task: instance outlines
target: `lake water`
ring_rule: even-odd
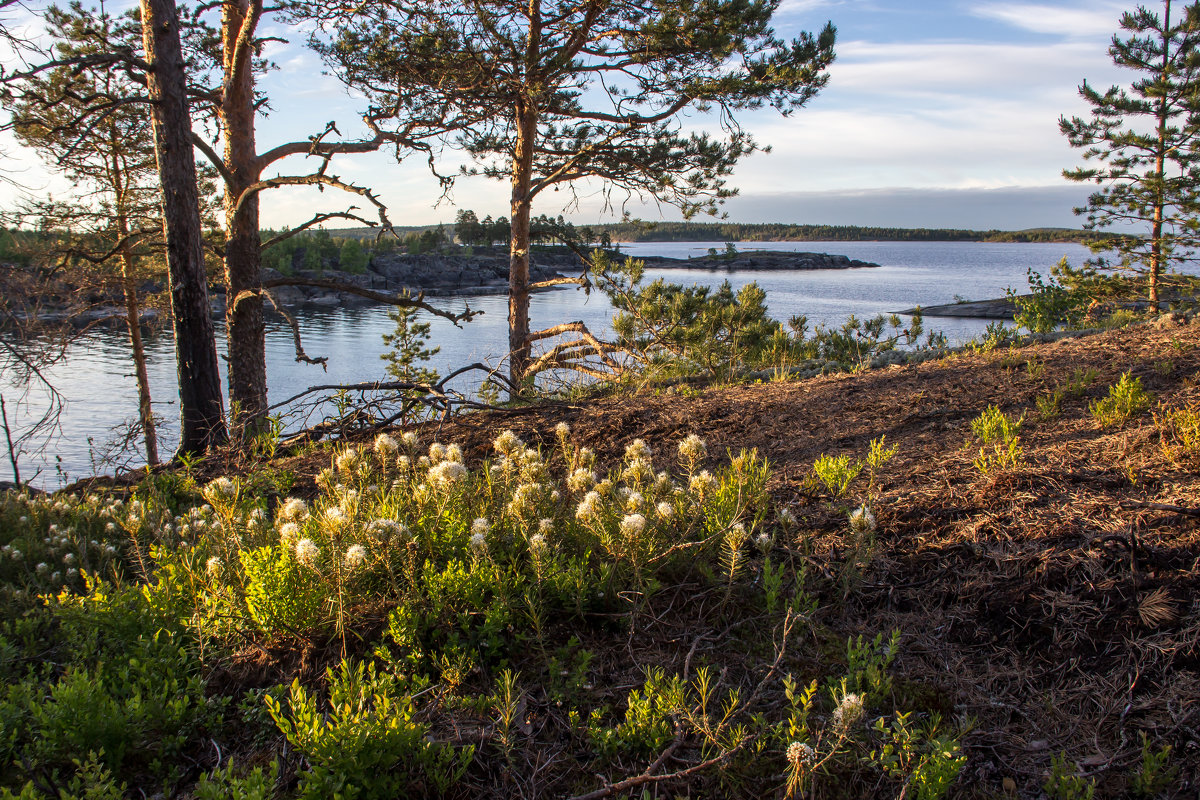
[[[728,278],[735,288],[754,280],[765,289],[771,314],[781,321],[803,313],[812,325],[840,325],[852,314],[862,317],[966,299],[978,300],[1002,297],[1008,287],[1025,291],[1028,268],[1045,273],[1064,256],[1079,265],[1089,254],[1083,246],[1069,244],[864,242],[738,243],[738,249],[826,252],[880,264],[876,269],[728,273],[703,269],[648,271],[648,280],[661,275],[671,282],[715,285]],[[136,393],[126,336],[116,330],[99,332],[74,345],[67,359],[47,372],[67,401],[58,433],[46,451],[62,459],[26,454],[21,463],[23,479],[41,471],[33,483],[48,488],[95,473],[96,457],[118,426],[137,417]],[[310,386],[385,379],[382,334],[394,329],[385,307],[304,311],[301,322],[307,354],[328,357],[328,370],[295,362],[290,329],[282,323],[269,323],[267,338],[270,401],[278,402]],[[507,348],[505,296],[434,300],[441,307],[461,310],[465,303],[486,313],[459,329],[439,318],[432,319],[433,342],[442,347],[433,364],[444,373],[474,361],[496,362]],[[534,328],[581,319],[595,332],[607,333],[610,308],[602,295],[588,297],[574,287],[535,295],[530,308]],[[169,331],[149,337],[147,345],[155,413],[164,418],[159,451],[169,455],[177,437],[174,350]],[[710,248],[724,249],[724,242],[622,244],[622,251],[630,255],[686,257],[705,255]],[[986,321],[927,317],[925,328],[944,331],[953,344],[972,338],[985,329]],[[27,396],[18,410],[19,420],[28,422],[41,406],[41,397]],[[17,391],[4,382],[3,389],[11,417]],[[11,476],[6,461],[0,476]]]

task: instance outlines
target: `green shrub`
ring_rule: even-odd
[[[1157,748],[1153,746],[1150,738],[1145,732],[1141,732],[1141,759],[1130,783],[1130,790],[1138,797],[1155,797],[1175,785],[1179,771],[1179,767],[1170,763],[1172,750],[1171,744],[1164,744]]]
[[[1024,462],[1023,450],[1020,444],[1019,433],[1024,417],[1015,419],[1005,414],[997,406],[990,406],[971,422],[972,433],[981,446],[978,456],[973,462],[978,471],[986,478],[998,472],[1012,471],[1020,468]]]
[[[413,698],[424,686],[376,671],[374,664],[341,662],[337,668],[326,672],[329,689],[328,710],[322,710],[315,694],[293,681],[287,707],[269,695],[265,699],[270,714],[287,740],[307,758],[310,767],[300,774],[300,796],[313,799],[340,796],[387,799],[404,796],[441,796],[463,775],[474,754],[473,745],[457,749],[427,741],[428,726],[417,720],[417,710]]]
[[[1094,797],[1096,788],[1094,780],[1076,775],[1077,766],[1068,761],[1065,753],[1052,758],[1050,774],[1042,786],[1051,800],[1090,800]]]
[[[276,545],[240,551],[240,558],[245,577],[245,601],[251,617],[263,632],[274,635],[289,633],[294,635],[302,634],[319,627],[330,618],[324,607],[324,593],[318,579],[314,574],[315,565],[306,565],[299,563],[292,548]],[[209,568],[218,567],[216,562],[209,561]]]
[[[1014,419],[1003,412],[996,406],[989,406],[977,417],[971,421],[971,431],[981,445],[989,445],[999,442],[1008,442],[1018,436],[1022,422],[1021,418]]]
[[[1143,388],[1140,378],[1132,377],[1131,373],[1125,372],[1117,383],[1111,387],[1106,397],[1095,401],[1089,407],[1090,413],[1103,427],[1107,428],[1122,424],[1149,408],[1153,398]]]
[[[832,456],[824,454],[817,458],[813,465],[813,472],[815,476],[831,495],[838,499],[844,498],[848,493],[851,485],[865,467],[864,462],[852,459],[849,455]]]

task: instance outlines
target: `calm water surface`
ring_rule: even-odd
[[[648,271],[647,279],[663,276],[671,282],[716,285],[727,278],[735,288],[754,280],[765,289],[771,315],[783,321],[794,315],[807,315],[811,325],[841,325],[851,313],[860,317],[952,302],[959,298],[978,300],[1004,296],[1006,288],[1025,289],[1028,268],[1045,273],[1065,255],[1078,265],[1089,255],[1083,246],[1065,244],[860,242],[836,243],[738,243],[739,250],[761,249],[836,253],[882,265],[873,269],[784,272],[741,272],[733,274],[705,269]],[[22,461],[22,476],[27,479],[40,468],[35,484],[49,488],[94,472],[95,459],[119,426],[137,418],[136,392],[125,336],[118,331],[101,332],[74,346],[67,359],[48,373],[67,401],[60,430],[47,451],[62,460],[29,454]],[[348,383],[385,379],[382,334],[394,328],[385,308],[307,310],[300,320],[309,356],[327,356],[329,369],[295,362],[290,330],[284,324],[270,324],[266,333],[270,400],[276,403],[312,385]],[[486,312],[460,329],[439,318],[432,319],[433,341],[442,348],[433,364],[444,373],[475,360],[495,363],[507,349],[506,297],[469,298],[470,307]],[[593,331],[608,332],[610,309],[605,298],[571,288],[535,295],[530,309],[534,328],[575,320],[585,321]],[[152,336],[147,343],[155,413],[164,418],[159,450],[168,455],[178,437],[173,343],[168,333]],[[723,250],[724,242],[623,244],[622,251],[631,255],[702,256],[712,247]],[[983,331],[986,321],[927,317],[926,328],[944,331],[952,342],[963,342]],[[20,421],[27,423],[42,405],[42,397],[30,396],[19,409]],[[439,299],[438,306],[460,311],[468,300]],[[5,383],[4,396],[11,405],[17,394]]]

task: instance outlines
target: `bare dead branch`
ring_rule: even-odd
[[[463,312],[456,313],[435,307],[424,301],[424,292],[414,296],[406,294],[392,294],[364,288],[333,280],[297,277],[288,277],[262,281],[262,288],[267,289],[285,286],[308,286],[353,294],[382,303],[400,307],[412,307],[422,309],[434,315],[450,321],[460,328],[459,322],[469,321],[484,312],[480,310],[472,310],[468,305]]]
[[[307,355],[303,347],[298,322],[280,305],[272,294],[264,289],[261,294],[267,299],[278,314],[284,318],[291,328],[295,350],[295,362],[320,365],[323,371],[327,371],[328,357],[311,358]]]
[[[322,213],[315,215],[312,219],[297,227],[281,233],[269,239],[261,245],[261,249],[264,251],[275,245],[287,240],[308,229],[331,219],[337,218],[358,221],[369,227],[374,227],[378,225],[377,221],[370,220],[352,213],[356,206],[351,206],[347,211]]]

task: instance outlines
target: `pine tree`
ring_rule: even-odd
[[[116,105],[93,124],[80,127],[78,120],[89,115],[89,98],[107,97],[116,102],[140,95],[144,90],[118,69],[80,70],[65,65],[28,78],[21,85],[21,96],[13,104],[10,124],[19,141],[35,150],[73,182],[77,193],[74,202],[37,201],[24,211],[37,219],[40,226],[67,230],[78,272],[90,266],[100,271],[100,284],[110,284],[113,264],[125,303],[126,322],[138,391],[140,421],[148,464],[159,464],[158,444],[140,321],[142,301],[138,286],[145,279],[144,268],[149,259],[148,240],[160,246],[156,233],[161,234],[156,165],[148,109],[135,104]],[[95,55],[95,45],[88,33],[91,27],[103,28],[102,39],[122,42],[132,51],[140,47],[141,30],[135,20],[86,11],[77,4],[65,10],[53,7],[43,15],[59,59],[70,60]]]
[[[357,274],[361,274],[365,272],[369,259],[360,242],[354,238],[346,238],[343,242],[339,254],[339,269],[346,272]]]
[[[427,344],[431,334],[431,325],[427,322],[417,322],[418,309],[411,307],[398,307],[389,312],[389,318],[395,322],[395,330],[390,334],[383,334],[383,343],[391,349],[379,356],[387,363],[386,372],[398,382],[421,384],[433,384],[440,378],[438,371],[423,365],[440,351],[440,347],[429,348]],[[401,421],[406,423],[414,417],[412,410],[424,393],[418,390],[401,390],[399,394],[402,404]]]
[[[369,120],[393,119],[396,131],[430,130],[441,125],[440,143],[465,149],[475,164],[464,171],[510,183],[509,373],[515,385],[531,378],[532,345],[566,331],[581,332],[582,323],[531,332],[529,313],[530,293],[549,284],[530,280],[530,231],[532,204],[543,194],[588,179],[600,180],[606,189],[680,207],[686,215],[712,210],[733,192],[725,183],[737,160],[758,146],[735,122],[735,113],[769,104],[784,114],[802,106],[825,84],[836,33],[830,24],[817,36],[806,33],[789,42],[779,39],[770,24],[780,0],[472,0],[325,0],[295,1],[336,31],[320,50],[344,82],[367,95]],[[714,111],[725,125],[720,136],[683,133],[677,117],[687,110]]]
[[[1112,86],[1102,94],[1085,82],[1078,92],[1092,108],[1090,118],[1060,118],[1060,128],[1073,147],[1084,148],[1083,160],[1097,162],[1096,166],[1064,170],[1066,179],[1102,185],[1076,213],[1086,216],[1089,231],[1116,227],[1120,236],[1088,241],[1094,252],[1115,251],[1116,261],[1101,257],[1089,265],[1099,271],[1134,274],[1144,279],[1146,294],[1152,306],[1158,307],[1162,274],[1190,257],[1188,249],[1196,247],[1200,204],[1200,3],[1192,2],[1173,17],[1172,0],[1164,0],[1162,15],[1142,7],[1124,14],[1119,24],[1128,37],[1114,35],[1109,53],[1115,64],[1142,74],[1127,88]]]

